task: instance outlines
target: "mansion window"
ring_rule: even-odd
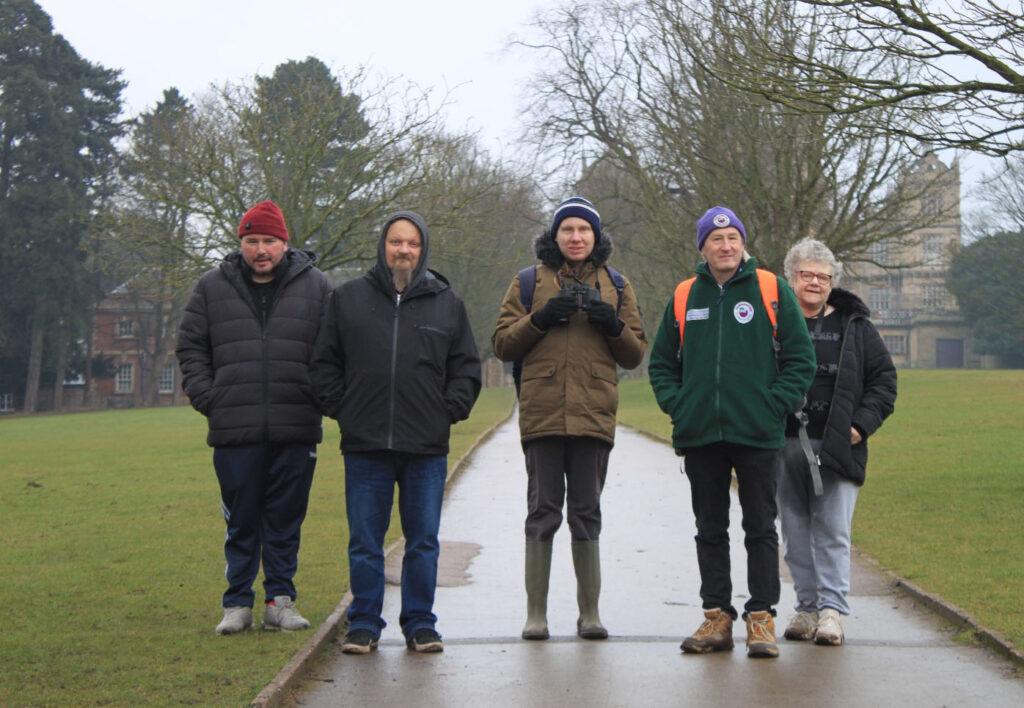
[[[922,303],[925,308],[934,309],[948,309],[948,292],[944,286],[940,284],[928,284],[923,287],[923,294]]]
[[[116,337],[130,337],[134,335],[134,322],[129,320],[123,320],[116,323]]]
[[[922,248],[923,264],[928,265],[942,265],[944,260],[944,237],[940,234],[927,234],[922,237]]]
[[[876,315],[882,311],[886,311],[890,309],[889,292],[882,288],[873,288],[870,293],[869,298],[869,307],[873,315]]]
[[[941,213],[942,209],[942,200],[941,196],[935,195],[930,195],[922,198],[922,213],[928,215],[937,215]]]
[[[895,355],[901,355],[906,354],[906,335],[884,335],[883,339],[884,343],[890,354]]]
[[[115,376],[115,393],[131,393],[133,389],[133,365],[129,363],[118,365]]]
[[[14,395],[11,393],[0,394],[0,411],[5,412],[10,412],[14,411]]]
[[[158,382],[158,391],[161,393],[172,393],[174,388],[174,364],[166,364],[161,369]]]
[[[882,266],[889,265],[890,261],[889,244],[887,241],[879,241],[872,244],[870,248],[870,257],[875,263]]]

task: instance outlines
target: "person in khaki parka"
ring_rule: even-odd
[[[523,304],[519,274],[514,278],[504,298],[492,338],[494,353],[501,361],[522,361],[519,420],[528,477],[527,498],[525,573],[528,618],[522,633],[523,639],[548,639],[546,611],[553,538],[562,521],[562,506],[566,505],[580,612],[576,631],[581,638],[602,639],[609,636],[599,617],[600,569],[599,536],[601,528],[600,498],[614,441],[618,400],[616,367],[635,368],[643,359],[647,344],[636,295],[627,279],[621,278],[621,294],[606,263],[612,251],[611,241],[601,231],[600,216],[592,203],[575,196],[557,206],[550,230],[537,239],[534,250],[540,262],[535,267],[531,309]]]

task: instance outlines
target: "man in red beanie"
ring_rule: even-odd
[[[320,407],[312,387],[309,366],[323,302],[331,289],[312,252],[288,249],[289,234],[281,210],[271,201],[263,201],[245,212],[238,227],[239,250],[228,255],[220,265],[204,274],[195,288],[182,319],[176,351],[185,390],[194,408],[208,418],[208,443],[212,448],[227,529],[225,547],[227,587],[222,600],[224,615],[215,632],[221,635],[238,633],[253,627],[254,583],[262,561],[266,601],[262,627],[271,630],[300,630],[310,626],[295,608],[295,584],[301,525],[305,516],[316,460],[316,446],[322,438]]]

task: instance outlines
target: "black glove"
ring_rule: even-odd
[[[546,330],[555,325],[565,323],[579,308],[576,298],[569,294],[561,294],[548,300],[544,306],[532,314],[532,322],[538,329]]]
[[[617,317],[616,309],[611,304],[602,301],[593,303],[589,306],[588,313],[588,322],[608,337],[617,337],[622,331],[624,324]]]

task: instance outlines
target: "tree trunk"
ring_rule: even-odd
[[[85,388],[83,405],[86,410],[91,410],[94,405],[95,394],[94,387],[93,364],[93,357],[94,345],[93,341],[95,322],[95,313],[98,306],[94,304],[89,308],[87,316],[86,349],[86,354],[84,378]]]
[[[43,350],[45,323],[45,297],[41,294],[36,297],[31,323],[30,336],[30,348],[26,384],[24,408],[25,413],[35,413],[37,408]]]
[[[67,367],[67,352],[68,348],[66,338],[66,327],[62,325],[57,328],[55,345],[57,348],[57,355],[56,370],[53,394],[53,411],[57,412],[63,410],[63,384]]]

